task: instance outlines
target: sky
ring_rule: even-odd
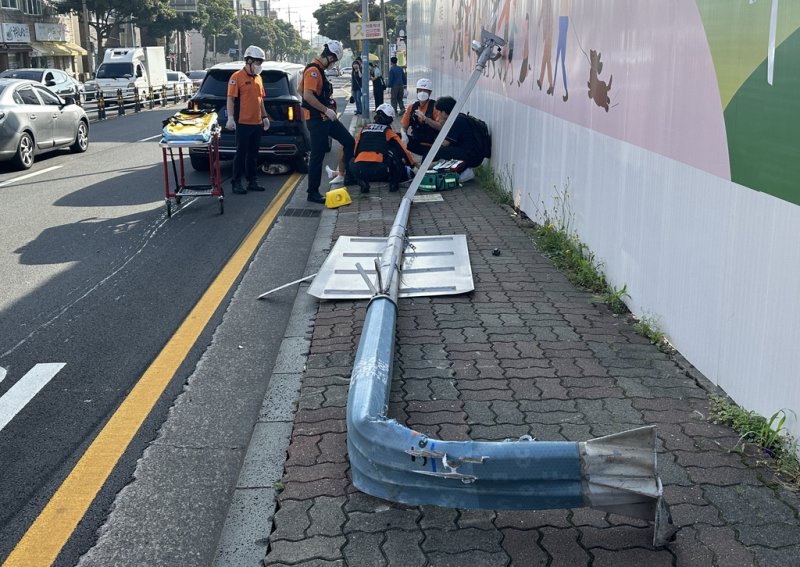
[[[291,22],[294,27],[298,29],[304,39],[310,40],[312,35],[317,35],[318,31],[316,19],[311,14],[323,4],[329,3],[324,0],[269,0],[270,9],[277,12],[279,18],[283,20]],[[300,29],[302,21],[302,30]]]

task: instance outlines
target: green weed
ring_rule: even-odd
[[[275,481],[272,486],[274,491],[279,494],[280,493],[285,489],[285,484],[281,481]]]
[[[497,172],[489,165],[482,165],[474,169],[476,177],[480,185],[496,203],[514,207],[513,192],[513,178],[510,171],[507,166],[505,172]]]
[[[604,302],[608,304],[609,308],[615,313],[620,314],[624,313],[628,309],[624,302],[624,297],[630,297],[627,291],[627,285],[625,285],[620,289],[616,289],[609,285],[608,288],[601,296]]]
[[[730,426],[740,435],[740,443],[750,443],[758,447],[767,459],[765,462],[785,481],[796,488],[800,488],[800,463],[797,457],[797,441],[785,430],[785,423],[787,416],[787,410],[782,409],[777,411],[768,419],[752,411],[746,410],[724,398],[719,396],[710,396],[710,422]]]
[[[666,336],[664,332],[661,330],[659,321],[657,317],[652,316],[644,316],[634,324],[634,331],[646,338],[653,344],[663,348],[667,346]]]
[[[612,311],[619,314],[628,311],[623,299],[628,296],[627,286],[617,289],[610,285],[603,272],[603,266],[589,249],[577,236],[572,229],[573,215],[568,181],[562,190],[554,186],[553,206],[549,208],[543,204],[536,209],[539,222],[532,230],[532,234],[540,251],[552,260],[557,269],[563,272],[572,283],[578,287],[594,292],[598,298],[608,304]]]

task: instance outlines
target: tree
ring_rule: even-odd
[[[206,66],[206,60],[209,47],[209,41],[216,36],[223,36],[237,33],[236,19],[236,15],[229,0],[200,0],[198,4],[198,8],[204,19],[204,23],[200,28],[204,38],[204,50],[202,64],[204,69]]]
[[[107,40],[118,27],[127,24],[149,23],[175,17],[175,12],[169,5],[168,0],[85,0],[87,9],[90,15],[88,24],[95,29],[98,41],[97,52],[102,55]],[[64,14],[74,13],[78,15],[80,21],[82,21],[82,0],[58,0],[54,5],[57,13]]]
[[[336,0],[323,5],[312,13],[319,25],[320,35],[341,41],[345,47],[356,51],[359,42],[350,39],[350,23],[359,21],[362,13],[362,2],[357,0],[350,2],[342,0]],[[397,29],[397,20],[406,13],[406,2],[386,3],[384,5],[386,21],[385,30],[387,37],[395,37]],[[380,7],[375,0],[370,0],[368,7],[369,21],[381,21]],[[371,52],[378,54],[376,48],[382,40],[370,40]]]
[[[242,46],[255,45],[262,47],[265,51],[269,60],[295,60],[300,61],[304,59],[304,55],[310,48],[309,42],[302,39],[296,29],[286,21],[247,14],[241,17]],[[226,39],[229,42],[237,38],[236,32],[228,35]]]

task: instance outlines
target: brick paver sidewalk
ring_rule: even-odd
[[[320,302],[289,453],[265,565],[433,566],[673,566],[800,566],[800,497],[778,485],[767,471],[751,466],[737,454],[728,452],[739,440],[730,429],[708,423],[707,382],[679,356],[667,356],[634,332],[630,323],[570,284],[534,246],[506,209],[495,204],[472,182],[463,189],[444,194],[445,203],[414,204],[409,225],[413,235],[466,233],[477,290],[465,296],[400,300],[391,416],[434,438],[494,440],[530,435],[542,441],[580,441],[648,424],[657,425],[660,442],[659,471],[678,532],[675,541],[662,550],[651,547],[652,527],[646,522],[586,509],[516,512],[403,506],[368,496],[351,487],[347,457],[345,417],[348,382],[367,302]],[[370,196],[353,193],[353,204],[338,210],[335,235],[387,235],[401,197],[375,185]]]

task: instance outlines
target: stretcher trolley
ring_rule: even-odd
[[[171,217],[173,204],[178,208],[183,197],[197,197],[206,196],[218,198],[220,215],[224,213],[224,197],[221,180],[219,142],[221,128],[216,123],[216,116],[213,116],[214,124],[200,135],[195,136],[179,135],[169,135],[167,127],[159,144],[162,150],[165,187],[165,199],[168,217]],[[209,183],[190,185],[186,183],[186,175],[184,163],[184,152],[187,157],[190,149],[206,148],[209,164]],[[178,127],[189,126],[189,120],[180,121]],[[170,163],[174,180],[174,190],[170,178]]]

